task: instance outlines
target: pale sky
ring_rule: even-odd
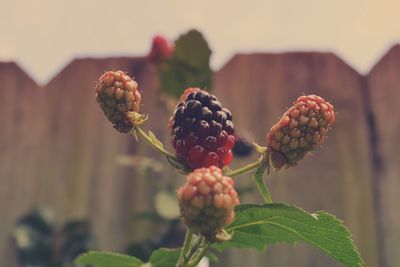
[[[389,47],[396,43],[400,43],[400,1],[382,0],[363,1],[359,0],[258,0],[227,1],[223,0],[175,0],[171,1],[163,0],[156,1],[116,0],[103,1],[95,0],[0,0],[0,61],[16,60],[37,82],[45,83],[75,57],[94,56],[98,57],[123,55],[130,56],[141,56],[147,54],[150,47],[151,38],[156,34],[162,34],[172,40],[191,28],[199,29],[206,37],[213,51],[212,60],[212,67],[217,70],[236,53],[298,51],[333,51],[361,72],[367,72]]]

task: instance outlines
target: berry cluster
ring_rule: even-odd
[[[271,151],[270,156],[270,162],[274,168],[279,169],[285,166],[289,166],[294,165],[322,143],[325,137],[327,132],[331,127],[335,120],[335,115],[332,105],[317,95],[300,96],[287,111],[283,115],[279,121],[273,126],[267,135],[267,145]]]
[[[194,169],[202,167],[217,166],[221,168],[231,163],[232,158],[232,154],[231,150],[235,142],[234,131],[234,126],[231,113],[228,109],[222,108],[221,104],[215,96],[197,88],[188,88],[181,97],[181,101],[177,106],[173,115],[170,120],[170,124],[171,142],[176,151],[177,157],[190,167]]]
[[[229,177],[223,175],[222,168],[230,163],[232,159],[232,151],[236,140],[231,112],[227,109],[222,107],[217,97],[198,88],[188,88],[182,95],[169,122],[171,141],[179,161],[194,170],[188,176],[185,184],[179,188],[177,194],[183,223],[194,233],[203,235],[210,241],[215,241],[216,236],[225,226],[233,221],[235,214],[234,209],[239,203],[238,195],[233,186],[235,182]],[[335,120],[335,114],[332,105],[317,95],[300,96],[267,134],[267,158],[269,165],[276,169],[294,165],[323,142],[327,132]],[[137,83],[122,71],[107,71],[100,77],[96,87],[96,97],[105,115],[119,132],[129,132],[137,122],[134,118],[139,111],[141,99]],[[249,142],[238,137],[239,141],[234,149],[238,156],[246,156],[251,153],[252,147]]]
[[[213,167],[197,169],[188,176],[185,184],[177,192],[182,219],[185,225],[194,233],[200,233],[208,237],[214,237],[216,233],[220,231],[225,224],[231,223],[235,215],[234,211],[234,207],[240,203],[236,192],[233,186],[234,182],[231,178],[223,175],[222,170],[214,166]]]
[[[96,86],[96,99],[108,120],[112,122],[114,127],[120,132],[124,133],[128,132],[132,129],[133,125],[131,121],[128,117],[128,112],[139,112],[141,99],[140,93],[138,90],[138,85],[135,81],[122,71],[107,71],[100,77]]]

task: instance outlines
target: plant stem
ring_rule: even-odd
[[[249,164],[241,168],[234,170],[230,171],[224,175],[228,176],[232,178],[239,175],[246,173],[258,168],[260,165],[263,159],[262,157],[255,162]]]
[[[185,238],[181,252],[176,266],[178,267],[182,267],[185,265],[186,261],[185,255],[186,255],[189,250],[191,246],[192,236],[193,238],[193,233],[189,230],[187,230],[185,237]]]
[[[191,260],[189,262],[187,265],[187,267],[195,267],[201,260],[206,254],[211,245],[211,243],[209,242],[207,242],[204,247],[202,247],[199,253],[197,253],[195,257]]]
[[[190,249],[187,256],[185,258],[185,263],[186,263],[197,253],[200,246],[204,241],[204,237],[200,235],[195,235],[193,239],[191,244]]]
[[[264,181],[263,175],[266,169],[266,165],[263,161],[258,168],[256,172],[253,177],[254,182],[255,182],[257,187],[263,198],[265,203],[272,203],[272,199],[269,190]]]
[[[272,203],[272,199],[270,194],[268,188],[264,182],[263,177],[259,177],[261,178],[255,178],[254,180],[256,184],[258,189],[262,195],[263,199],[264,199],[265,203]]]
[[[152,140],[149,136],[149,135],[144,132],[140,127],[136,126],[135,125],[134,130],[135,132],[147,142],[151,146],[162,154],[169,158],[171,158],[177,161],[178,161],[176,157],[174,155],[163,148],[154,144]]]

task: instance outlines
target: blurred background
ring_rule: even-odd
[[[177,218],[174,192],[184,178],[174,172],[158,154],[130,136],[117,133],[105,118],[95,100],[94,85],[99,75],[107,69],[121,69],[136,77],[142,92],[143,110],[150,118],[143,128],[153,131],[164,143],[169,144],[167,124],[176,93],[187,85],[208,87],[232,111],[237,132],[242,141],[237,148],[233,167],[240,166],[258,157],[247,145],[252,139],[264,145],[266,132],[290,104],[301,94],[319,94],[333,103],[337,112],[337,123],[322,148],[293,168],[266,178],[275,201],[292,203],[310,212],[325,210],[336,215],[348,225],[367,267],[391,267],[400,265],[400,212],[398,205],[400,198],[400,141],[399,101],[400,97],[400,19],[398,15],[400,3],[396,1],[208,1],[55,1],[1,0],[0,25],[0,265],[10,267],[41,266],[72,266],[71,259],[81,252],[93,248],[128,253],[146,258],[150,250],[160,246],[178,247],[183,230]],[[225,252],[214,266],[264,266],[273,267],[296,266],[341,266],[321,252],[300,242],[296,247],[284,245],[270,247],[263,253],[249,250]],[[153,36],[161,34],[172,43],[176,40],[183,40],[178,47],[195,58],[198,54],[206,61],[195,66],[201,75],[171,82],[171,73],[183,71],[169,61],[157,62],[149,56]],[[244,176],[237,180],[243,203],[262,201],[249,178]]]

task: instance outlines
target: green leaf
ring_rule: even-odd
[[[180,36],[175,42],[175,58],[180,61],[188,65],[187,67],[193,67],[191,68],[201,69],[209,65],[209,60],[211,53],[211,51],[206,41],[203,36],[199,31],[195,30],[190,30],[190,31]]]
[[[137,258],[130,256],[115,253],[107,252],[102,252],[93,251],[80,255],[75,261],[75,263],[81,265],[91,265],[95,267],[139,267],[143,265],[143,262]]]
[[[178,98],[187,87],[198,87],[206,89],[210,89],[212,84],[212,71],[210,67],[210,59],[211,51],[206,41],[200,32],[192,30],[180,36],[175,43],[175,52],[169,60],[163,63],[158,65],[158,69],[161,89],[168,94]]]
[[[180,255],[180,249],[172,249],[162,248],[157,250],[156,250],[150,255],[149,262],[145,263],[138,259],[134,257],[126,255],[108,252],[101,252],[93,251],[80,255],[75,261],[76,264],[81,265],[90,265],[96,267],[175,267]],[[210,259],[210,260],[215,262],[219,259],[212,253],[210,252],[206,254]]]
[[[151,267],[175,267],[179,257],[180,253],[180,249],[168,249],[162,248],[153,252],[150,257],[149,262]]]
[[[226,229],[229,233],[233,234],[233,239],[213,246],[220,251],[229,248],[254,248],[260,250],[266,249],[267,245],[277,244],[284,242],[292,244],[300,241],[304,241],[316,247],[345,265],[351,267],[358,267],[362,266],[362,260],[352,240],[349,230],[344,226],[342,222],[332,215],[322,211],[312,214],[307,213],[301,209],[283,204],[275,204],[253,205],[242,205],[237,208],[237,215],[235,219]]]
[[[215,263],[219,261],[217,260],[219,260],[217,255],[209,250],[206,255],[206,256],[209,260],[211,262],[215,262]]]

